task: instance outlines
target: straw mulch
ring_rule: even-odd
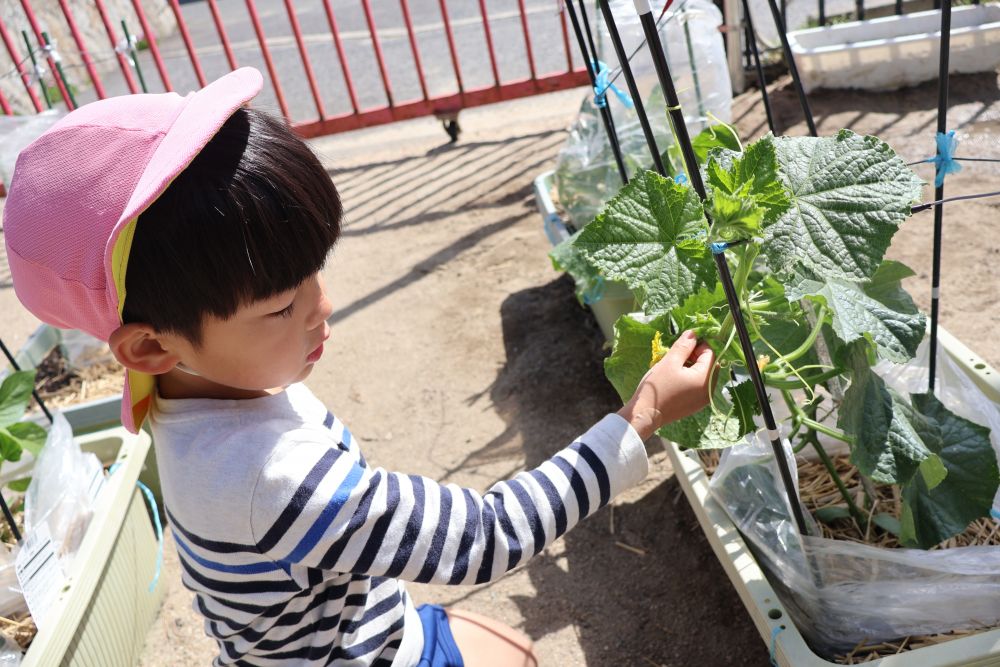
[[[36,389],[47,406],[57,408],[115,395],[122,391],[123,375],[123,367],[113,359],[103,359],[82,368],[71,367],[57,346],[44,358],[37,368]]]
[[[817,521],[822,537],[856,542],[884,548],[902,547],[895,535],[876,526],[871,520],[878,512],[900,517],[901,505],[898,487],[887,485],[873,486],[875,493],[871,506],[865,508],[866,498],[859,471],[850,462],[847,454],[832,457],[835,468],[857,506],[866,510],[869,519],[867,529],[862,531],[852,519],[840,519],[827,523]],[[807,460],[800,456],[797,460],[800,495],[804,505],[811,512],[829,506],[846,507],[843,497],[822,463],[817,460]],[[879,658],[956,639],[975,632],[951,632],[942,634],[905,637],[898,641],[871,645],[861,644],[847,654],[834,657],[837,663],[849,665],[870,662]],[[934,547],[939,549],[978,545],[1000,545],[1000,525],[989,518],[981,518],[970,524],[966,531]],[[720,459],[720,450],[706,450],[699,452],[700,460],[709,475],[714,474]]]

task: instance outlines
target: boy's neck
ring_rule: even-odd
[[[250,390],[232,387],[216,383],[203,377],[190,374],[175,368],[165,373],[156,376],[158,394],[164,399],[179,399],[202,398],[228,400],[241,400],[258,398],[279,393],[284,389],[278,388],[263,390]]]

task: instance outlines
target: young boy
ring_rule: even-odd
[[[323,354],[331,309],[319,272],[340,231],[341,205],[330,177],[306,146],[280,121],[244,107],[263,85],[259,72],[245,67],[190,95],[135,95],[95,102],[70,114],[19,155],[4,214],[5,243],[17,296],[32,313],[56,326],[81,329],[107,341],[127,370],[121,421],[136,432],[148,417],[155,441],[163,493],[187,587],[220,649],[219,665],[532,665],[530,642],[489,619],[428,605],[416,610],[401,581],[470,584],[492,581],[526,560],[621,491],[645,478],[648,466],[643,443],[663,424],[695,412],[706,404],[712,353],[687,332],[648,374],[630,401],[539,467],[481,493],[369,466],[344,425],[300,383]]]

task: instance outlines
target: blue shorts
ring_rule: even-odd
[[[417,608],[423,627],[424,645],[418,667],[464,667],[464,662],[451,632],[447,616],[443,607],[436,605],[425,604]]]

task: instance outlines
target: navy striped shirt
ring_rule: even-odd
[[[183,584],[195,593],[194,605],[221,651],[214,665],[416,665],[423,643],[420,621],[402,581],[472,585],[492,581],[522,563],[617,494],[645,477],[648,465],[642,441],[622,417],[610,415],[539,467],[493,486],[485,493],[368,466],[350,432],[300,383],[276,395],[247,400],[155,399],[151,420],[164,499],[179,554]]]

